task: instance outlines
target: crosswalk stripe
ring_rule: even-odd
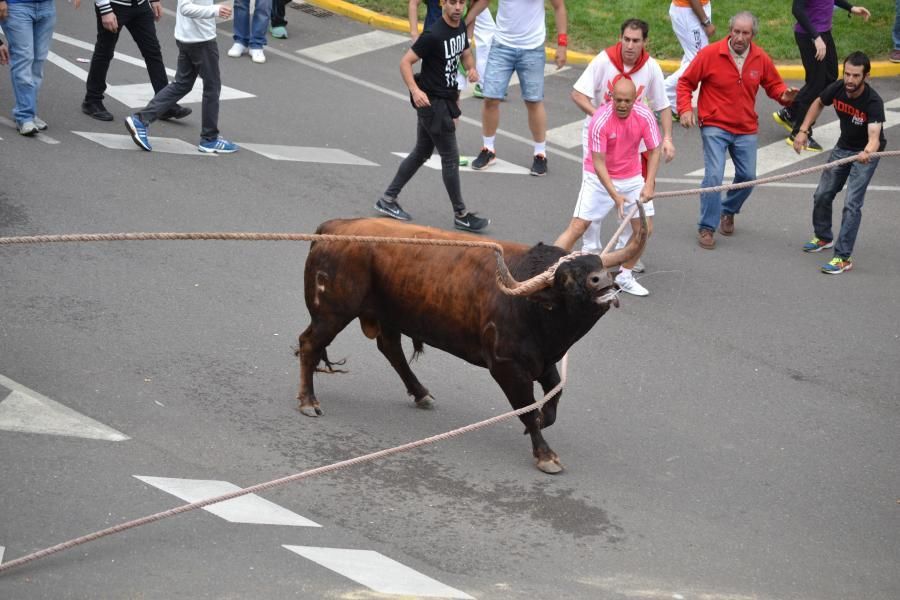
[[[42,132],[39,132],[32,136],[35,139],[44,143],[52,145],[59,144],[60,141]],[[18,130],[15,122],[5,117],[0,117],[0,123],[9,127],[15,130]]]
[[[6,397],[0,400],[0,430],[57,435],[109,441],[122,441],[131,439],[120,432],[63,405],[0,374],[0,386],[11,391]]]
[[[136,84],[108,85],[105,94],[115,99],[130,108],[140,108],[146,106],[155,93],[150,82]],[[87,82],[88,72],[55,53],[49,51],[47,60],[82,81]],[[239,99],[252,98],[256,95],[223,85],[220,92],[220,101]],[[202,80],[198,78],[190,92],[179,101],[183,104],[202,103]],[[93,45],[62,34],[53,33],[54,39],[87,50],[93,50]],[[116,51],[113,58],[146,69],[143,59],[139,59]],[[166,72],[169,77],[174,77],[175,71],[167,68]]]
[[[210,154],[198,152],[197,146],[176,138],[156,137],[151,137],[151,142],[154,152],[169,153],[183,155],[209,157],[217,157],[219,154]],[[73,133],[110,149],[136,151],[142,151],[134,142],[129,135],[112,134],[93,132],[73,131]]]
[[[5,551],[5,547],[1,546],[0,547],[0,564],[2,564],[3,560],[4,553]]]
[[[341,164],[367,166],[379,166],[378,164],[365,159],[340,149],[278,145],[247,143],[241,143],[240,146],[274,160],[279,160],[301,162],[309,162],[331,164]]]
[[[581,147],[582,143],[582,134],[584,123],[584,119],[578,119],[580,120],[547,130],[546,135],[546,140],[558,146],[569,149]]]
[[[311,58],[323,63],[331,63],[358,55],[409,42],[410,37],[379,30],[375,30],[367,33],[338,40],[298,50],[298,54]]]
[[[530,168],[525,168],[497,158],[496,162],[488,168],[482,171],[476,171],[470,167],[460,167],[460,173],[472,172],[485,173],[498,173],[505,174],[530,175]],[[425,167],[436,170],[441,170],[441,157],[437,154],[433,154],[424,164]],[[394,155],[404,158],[409,154],[407,153],[393,152]],[[467,158],[470,166],[475,157],[473,156],[468,157],[460,156],[460,158]]]
[[[375,551],[364,550],[284,545],[287,549],[381,594],[401,595],[411,597],[432,597],[474,600],[472,596],[444,584],[418,572]]]
[[[320,525],[302,516],[254,494],[249,494],[208,506],[202,509],[233,523],[279,525],[303,527],[321,527]],[[168,478],[134,475],[137,479],[190,503],[222,495],[242,489],[228,481]]]

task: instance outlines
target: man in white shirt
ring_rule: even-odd
[[[545,52],[544,45],[546,37],[544,0],[499,0],[496,21],[496,29],[487,62],[482,89],[484,97],[482,116],[483,148],[471,165],[474,170],[485,169],[496,161],[495,139],[500,117],[500,102],[504,97],[513,72],[518,73],[523,99],[527,109],[529,126],[534,142],[534,156],[530,174],[543,177],[547,171],[546,142],[546,115],[543,99]],[[555,16],[557,35],[556,65],[559,69],[566,64],[567,34],[567,15],[564,0],[550,0]],[[471,27],[477,16],[487,7],[489,0],[475,0],[466,18],[467,25]]]
[[[664,86],[664,78],[661,68],[645,49],[650,25],[639,19],[628,19],[621,25],[619,42],[601,52],[594,58],[574,85],[571,95],[573,101],[586,115],[582,135],[582,153],[586,165],[589,157],[587,134],[589,122],[595,111],[611,100],[615,82],[624,77],[631,79],[636,87],[637,101],[647,104],[651,110],[658,113],[663,134],[662,155],[666,162],[670,162],[676,153],[672,138],[672,110]],[[583,236],[583,250],[600,254],[602,247],[600,239],[601,220],[592,223]],[[619,245],[625,245],[633,232],[628,225],[620,238]],[[646,149],[642,147],[642,170],[645,178],[647,164]],[[638,262],[633,270],[640,273],[644,266]],[[586,182],[583,172],[582,188],[592,185],[591,181]],[[648,217],[648,233],[652,231],[652,219]]]

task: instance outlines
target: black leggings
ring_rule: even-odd
[[[819,34],[826,46],[825,58],[821,61],[816,60],[814,38],[805,33],[795,32],[795,38],[805,71],[805,82],[790,108],[794,121],[793,135],[797,134],[810,106],[825,88],[831,83],[837,80],[838,70],[838,61],[836,49],[833,38],[830,31]]]

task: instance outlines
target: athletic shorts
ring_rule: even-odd
[[[601,221],[610,211],[615,209],[615,204],[596,174],[583,171],[582,184],[574,211],[574,217],[589,221]],[[624,211],[626,216],[638,199],[644,184],[644,179],[640,175],[624,180],[613,180],[616,189],[626,197]],[[655,214],[653,202],[651,201],[643,204],[647,217]]]

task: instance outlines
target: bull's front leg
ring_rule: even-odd
[[[300,382],[298,395],[299,407],[300,412],[306,416],[315,417],[324,414],[315,395],[313,380],[313,375],[322,357],[323,349],[319,347],[314,338],[314,326],[310,325],[299,337],[299,343],[295,354],[298,356],[300,365]]]
[[[533,390],[533,377],[512,362],[504,362],[495,364],[491,369],[491,374],[503,390],[513,408],[518,409],[534,403]],[[530,435],[537,468],[546,473],[553,474],[561,472],[563,467],[558,456],[549,446],[544,439],[541,432],[541,420],[540,411],[533,410],[518,416],[526,428],[525,432]]]
[[[558,403],[562,394],[562,389],[561,389],[544,404],[541,410],[541,421],[540,425],[542,429],[550,427],[555,421],[556,417]],[[560,383],[561,380],[555,364],[551,364],[549,368],[537,379],[545,395]]]

